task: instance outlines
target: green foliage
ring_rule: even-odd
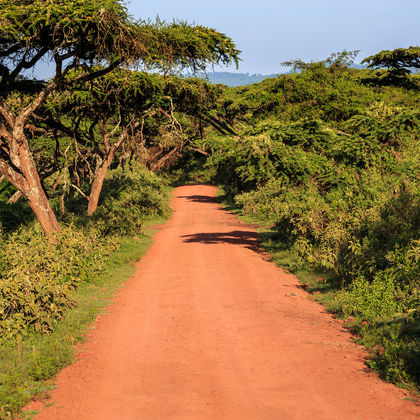
[[[110,171],[104,185],[102,206],[93,219],[73,212],[64,217],[62,231],[54,243],[46,241],[41,229],[37,224],[26,225],[11,234],[2,236],[2,251],[0,255],[0,336],[5,340],[35,332],[40,333],[49,333],[54,329],[55,321],[61,318],[73,304],[73,292],[81,284],[92,282],[99,277],[111,252],[118,248],[123,235],[141,235],[145,217],[159,217],[169,214],[167,189],[160,178],[144,169],[137,167],[132,169]],[[80,206],[75,202],[68,205],[75,211]],[[14,204],[15,209],[20,207]]]
[[[17,203],[9,203],[6,201],[0,200],[0,219],[2,230],[7,233],[17,230],[21,225],[26,225],[34,219],[34,215],[28,204],[22,200],[18,200]]]
[[[361,326],[362,341],[370,348],[382,347],[382,351],[373,355],[372,366],[380,370],[383,376],[397,383],[419,384],[415,362],[418,325],[419,295],[420,263],[420,191],[418,181],[420,170],[420,146],[418,140],[420,133],[419,97],[412,88],[369,85],[365,83],[368,70],[356,70],[347,67],[353,56],[338,54],[328,60],[316,63],[291,63],[299,67],[300,73],[285,75],[250,86],[225,90],[218,112],[238,130],[238,136],[210,134],[205,142],[214,150],[207,162],[207,167],[218,169],[218,181],[225,184],[224,190],[246,214],[273,225],[277,235],[269,248],[281,253],[287,248],[293,257],[293,269],[307,268],[328,274],[331,287],[327,292],[333,310],[356,318]],[[414,75],[408,80],[414,83]]]
[[[175,22],[171,24],[164,22],[135,22],[128,14],[122,2],[118,0],[104,1],[100,0],[90,1],[83,0],[57,1],[38,0],[34,2],[1,0],[0,7],[0,44],[2,52],[0,56],[0,73],[3,77],[0,86],[10,88],[23,69],[32,67],[42,58],[58,62],[56,82],[61,84],[66,76],[63,66],[64,60],[71,60],[71,65],[67,68],[83,68],[80,66],[99,62],[132,64],[141,60],[150,66],[160,68],[189,67],[195,70],[204,69],[208,63],[228,64],[233,61],[237,63],[239,52],[230,38],[212,29],[200,26],[192,26],[184,22]],[[9,69],[12,64],[16,66]]]
[[[94,218],[85,216],[85,208],[75,196],[67,203],[69,211],[61,217],[62,230],[54,243],[47,241],[39,225],[32,222],[24,223],[22,210],[27,204],[23,202],[7,205],[8,221],[5,225],[8,229],[2,232],[0,243],[0,418],[10,418],[35,395],[40,395],[50,388],[46,381],[72,360],[72,346],[82,339],[87,325],[93,320],[123,279],[128,277],[126,264],[136,261],[143,253],[151,238],[143,232],[145,221],[156,220],[169,215],[169,196],[165,181],[138,165],[109,171],[104,186],[100,211]]]
[[[102,173],[100,169],[113,164],[118,157],[120,165],[124,162],[131,162],[133,158],[143,163],[154,171],[173,164],[178,158],[182,149],[186,149],[200,134],[201,120],[216,103],[220,88],[211,85],[200,79],[184,79],[171,75],[150,74],[127,70],[117,70],[84,84],[75,89],[61,91],[51,96],[42,108],[42,112],[45,116],[45,129],[52,134],[58,131],[63,137],[58,138],[61,152],[57,160],[60,168],[58,179],[61,187],[56,189],[55,195],[60,194],[69,195],[71,188],[76,189],[76,185],[80,187],[89,195],[88,184]],[[81,72],[75,71],[69,76],[72,80],[79,78]],[[40,139],[36,138],[35,144],[40,144]],[[101,67],[94,67],[99,71]]]
[[[386,71],[375,71],[372,77],[366,79],[366,82],[379,85],[395,85],[418,89],[418,85],[415,78],[411,80],[407,77],[413,67],[415,69],[420,68],[420,46],[412,47],[407,48],[399,48],[391,51],[387,50],[382,51],[372,56],[365,58],[361,63],[368,63],[368,68],[386,68]]]
[[[143,131],[145,115],[139,115],[139,110],[153,112],[150,102],[172,122],[168,138],[183,137],[174,135],[176,119],[170,97],[165,100],[171,103],[170,113],[154,103],[155,87],[145,75],[137,73],[133,84],[125,83],[121,86],[116,79],[103,77],[122,65],[126,68],[141,64],[147,69],[160,70],[165,74],[188,67],[194,71],[205,70],[208,64],[221,64],[238,63],[239,51],[229,37],[213,29],[201,26],[193,26],[185,22],[135,22],[127,13],[121,0],[94,1],[78,0],[52,2],[48,0],[26,1],[0,0],[0,123],[2,127],[1,140],[4,144],[3,155],[0,161],[0,171],[30,202],[48,237],[61,229],[49,205],[28,140],[35,137],[38,145],[45,144],[38,135],[41,131],[46,138],[55,138],[56,147],[50,158],[53,163],[44,178],[60,171],[64,179],[64,196],[69,188],[79,189],[80,183],[79,173],[75,173],[76,183],[71,179],[67,154],[70,144],[64,151],[60,151],[60,135],[66,137],[67,143],[74,139],[74,151],[85,162],[84,175],[88,174],[93,186],[88,209],[90,215],[95,211],[104,175],[114,159],[115,153],[130,134],[133,141],[138,140],[134,129],[140,127]],[[19,83],[23,71],[33,69],[41,60],[54,64],[55,76],[48,82],[26,81],[33,89],[24,89],[37,95],[24,94]],[[52,112],[39,116],[49,107],[40,108],[49,95],[63,91],[73,100],[62,103],[62,94],[49,110],[70,105],[73,116],[66,116],[71,123],[67,125]],[[77,150],[81,126],[90,134],[80,141],[84,146],[89,145],[84,152],[88,158]],[[151,170],[160,169],[168,159],[160,157]],[[59,157],[64,157],[64,168],[59,166]],[[101,134],[102,143],[97,141],[97,131]],[[177,145],[174,153],[183,147],[182,143]],[[134,73],[127,70],[122,74],[126,76]],[[94,87],[92,81],[102,77]],[[47,148],[41,146],[41,151],[45,153]],[[95,160],[95,165],[90,164],[89,160]],[[30,118],[34,124],[26,124]],[[83,104],[85,113],[80,111]],[[101,118],[105,108],[107,113]],[[132,149],[127,155],[133,155]],[[138,135],[143,139],[143,132]],[[180,123],[177,128],[182,131]]]
[[[105,307],[109,305],[109,301],[123,281],[131,277],[134,271],[134,262],[138,261],[146,251],[151,242],[151,236],[147,234],[138,239],[128,238],[121,240],[121,247],[110,255],[106,267],[94,284],[90,283],[83,284],[71,294],[75,304],[73,308],[66,311],[62,320],[54,326],[54,331],[50,334],[31,334],[20,339],[14,339],[2,342],[0,349],[0,419],[15,418],[21,409],[34,397],[44,397],[44,393],[51,389],[51,378],[72,361],[75,344],[83,340],[88,326]]]
[[[167,63],[162,63],[162,57],[156,56],[154,63],[162,67],[172,63],[185,68],[189,67],[195,72],[198,70],[204,70],[207,63],[212,63],[228,65],[233,62],[238,65],[240,51],[236,47],[232,40],[225,35],[211,28],[200,26],[192,26],[186,22],[180,21],[167,25],[165,22],[158,21],[156,24],[157,31],[156,36],[156,43],[161,47],[161,54],[165,59]]]
[[[71,292],[81,283],[87,282],[96,277],[103,269],[105,260],[109,253],[118,246],[118,242],[102,239],[98,231],[93,230],[77,229],[73,226],[65,227],[55,244],[46,241],[41,229],[37,225],[30,228],[24,228],[12,234],[4,243],[2,263],[2,276],[0,282],[0,335],[4,341],[18,335],[27,334],[29,330],[40,332],[48,332],[52,330],[54,321],[61,318],[66,310],[72,306]]]
[[[420,47],[417,46],[415,47],[412,46],[408,48],[400,48],[393,50],[385,50],[364,59],[361,63],[367,63],[370,68],[380,67],[393,68],[410,68],[408,67],[420,68]]]
[[[420,312],[414,310],[409,313],[404,315],[398,316],[389,321],[382,321],[373,325],[365,324],[363,329],[361,342],[369,347],[372,352],[372,358],[368,363],[370,367],[380,372],[383,378],[387,380],[404,386],[414,390],[413,384],[418,387],[420,383]]]
[[[127,168],[126,170],[118,169],[111,172],[104,183],[102,194],[102,198],[98,209],[94,216],[94,220],[103,235],[111,234],[126,235],[140,235],[145,217],[160,217],[169,215],[167,187],[162,183],[162,179],[150,172],[140,167],[137,167],[131,170]]]
[[[324,64],[330,67],[331,70],[337,70],[349,67],[354,61],[360,51],[360,50],[351,51],[343,50],[344,51],[334,53],[328,58],[320,62],[315,62],[307,63],[299,59],[288,61],[281,63],[283,66],[292,68],[294,72],[299,71],[306,71],[316,66]]]
[[[60,65],[57,69],[57,82],[63,83],[65,75],[61,67],[65,59],[73,61],[71,67],[80,67],[83,63],[90,64],[95,60],[111,63],[117,61],[130,63],[141,58],[148,58],[149,52],[140,40],[140,36],[145,39],[154,37],[149,28],[143,28],[140,33],[140,27],[132,21],[121,2],[113,0],[107,2],[78,0],[70,1],[58,1],[54,2],[42,0],[32,2],[1,0],[0,9],[0,32],[1,44],[0,69],[3,77],[1,83],[2,92],[12,87],[19,74],[26,68],[31,68],[41,59],[56,60]]]

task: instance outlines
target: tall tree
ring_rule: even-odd
[[[72,175],[72,183],[66,181],[66,185],[78,190],[88,201],[88,214],[92,215],[97,207],[105,175],[120,148],[125,146],[125,153],[141,155],[143,163],[149,164],[151,170],[157,170],[175,160],[182,150],[196,133],[196,129],[191,128],[194,119],[200,118],[218,96],[216,92],[217,88],[200,79],[185,79],[172,75],[163,75],[120,69],[84,84],[78,88],[57,93],[50,98],[40,110],[39,120],[48,128],[65,136],[74,144],[74,158],[66,160],[70,166],[61,169],[67,176],[69,168]],[[85,193],[80,188],[84,184],[90,184],[90,193]],[[72,77],[78,77],[77,71]]]
[[[51,93],[63,88],[67,89],[104,75],[121,65],[132,65],[141,61],[149,66],[168,69],[174,66],[189,66],[194,69],[203,68],[209,62],[227,63],[233,60],[237,62],[239,52],[229,38],[211,29],[200,27],[192,27],[183,23],[166,24],[159,22],[155,24],[133,21],[120,0],[38,0],[30,2],[23,0],[0,0],[0,171],[26,198],[48,236],[61,230],[42,186],[27,138],[28,122],[35,111]],[[35,67],[42,59],[55,65],[55,77],[40,86],[38,92],[28,100],[18,101],[13,100],[13,93],[20,89],[22,72]],[[70,70],[81,69],[81,75],[77,79],[69,77]],[[97,63],[104,67],[99,70],[92,68]]]
[[[400,48],[393,50],[384,50],[376,54],[366,58],[361,63],[368,63],[368,68],[376,68],[399,69],[403,68],[407,69],[411,67],[416,68],[420,68],[420,47],[416,46],[417,47],[412,46],[408,48]]]
[[[409,77],[412,67],[416,69],[420,68],[420,47],[412,47],[406,48],[400,48],[393,50],[385,50],[364,59],[361,63],[368,63],[368,67],[372,69],[377,69],[374,73],[374,77],[367,79],[368,82],[372,82],[376,84],[391,85],[398,85],[418,89],[418,82],[414,79],[410,79]]]
[[[145,56],[146,50],[139,37],[139,30],[118,1],[105,2],[76,0],[72,1],[37,1],[33,2],[2,0],[0,4],[0,111],[2,118],[0,122],[0,171],[26,198],[48,236],[60,230],[59,226],[41,184],[40,179],[27,139],[28,120],[49,94],[69,83],[67,77],[69,70],[80,67],[85,69],[79,80],[88,80],[110,71],[122,63],[132,63],[135,58]],[[37,93],[21,103],[13,101],[13,92],[19,90],[22,71],[33,68],[41,59],[55,63],[55,75],[49,82],[42,85]],[[88,65],[96,61],[105,62],[106,66],[99,72],[88,72]]]

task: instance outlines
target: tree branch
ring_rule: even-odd
[[[6,57],[18,51],[21,49],[21,45],[17,44],[13,45],[8,49],[3,51],[0,51],[0,57]]]
[[[15,116],[8,106],[3,96],[0,96],[0,112],[6,121],[7,123],[11,128],[14,127],[16,121],[16,117]]]
[[[8,163],[1,158],[0,159],[0,174],[4,175],[14,186],[24,193],[25,192],[26,182],[25,178],[11,167]]]
[[[54,90],[57,86],[56,82],[51,82],[48,86],[43,89],[38,95],[29,105],[25,107],[18,117],[16,123],[22,126],[26,123],[27,120],[31,115],[42,103],[52,90]]]
[[[9,131],[8,131],[4,125],[5,124],[0,123],[0,137],[2,137],[8,141],[9,143],[11,142],[13,137],[12,136]]]
[[[83,197],[89,201],[89,197],[77,186],[71,183],[71,184],[68,185],[70,186],[80,193]]]
[[[75,79],[69,83],[68,84],[74,85],[84,83],[84,82],[92,80],[105,75],[110,72],[116,68],[122,63],[122,59],[118,59],[105,68],[88,74]]]
[[[33,56],[31,60],[27,62],[25,58],[22,59],[20,63],[16,66],[15,70],[9,75],[9,82],[14,80],[19,74],[23,69],[28,69],[32,67],[48,52],[48,48],[44,47]]]

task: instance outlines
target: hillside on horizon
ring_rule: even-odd
[[[288,74],[292,72],[286,68],[283,72],[275,73],[266,75],[258,73],[253,74],[247,73],[240,73],[224,71],[214,72],[210,72],[199,74],[198,77],[208,80],[212,84],[222,84],[226,85],[230,87],[251,85],[252,84],[261,82],[266,79],[276,77],[281,74]],[[366,66],[358,64],[353,64],[349,67],[360,69],[366,68]]]
[[[287,71],[265,75],[258,73],[253,74],[247,73],[223,72],[225,71],[215,72],[210,72],[203,74],[198,75],[199,78],[207,79],[211,84],[222,84],[226,85],[230,87],[252,85],[250,84],[258,83],[268,78],[272,78],[276,77],[281,74],[289,74],[292,72],[285,69]],[[366,69],[368,65],[353,63],[348,67],[355,69]],[[414,74],[419,74],[419,70],[415,68],[411,67],[406,68]]]
[[[276,76],[281,73],[275,74],[266,75],[258,74],[242,73],[224,72],[208,72],[210,73],[198,75],[201,78],[208,79],[209,82],[213,84],[224,84],[231,87],[249,85],[260,82],[268,78],[276,77]]]

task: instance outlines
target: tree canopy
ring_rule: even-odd
[[[412,46],[408,48],[400,48],[393,50],[385,50],[364,59],[361,63],[368,63],[368,68],[389,68],[387,69],[396,68],[394,69],[403,68],[410,68],[408,67],[420,68],[420,47],[416,46],[417,47]]]
[[[56,62],[56,82],[61,81],[69,70],[80,67],[86,68],[95,62],[106,63],[114,66],[121,64],[134,64],[140,60],[150,67],[168,68],[174,66],[190,67],[194,70],[203,69],[209,63],[227,64],[233,61],[238,62],[238,51],[230,38],[212,29],[200,26],[192,26],[184,22],[176,22],[169,24],[159,21],[155,23],[142,21],[134,21],[120,1],[116,0],[98,1],[75,0],[65,1],[40,0],[31,2],[25,1],[0,0],[0,73],[1,77],[0,90],[3,94],[11,87],[23,70],[33,68],[40,60]]]

